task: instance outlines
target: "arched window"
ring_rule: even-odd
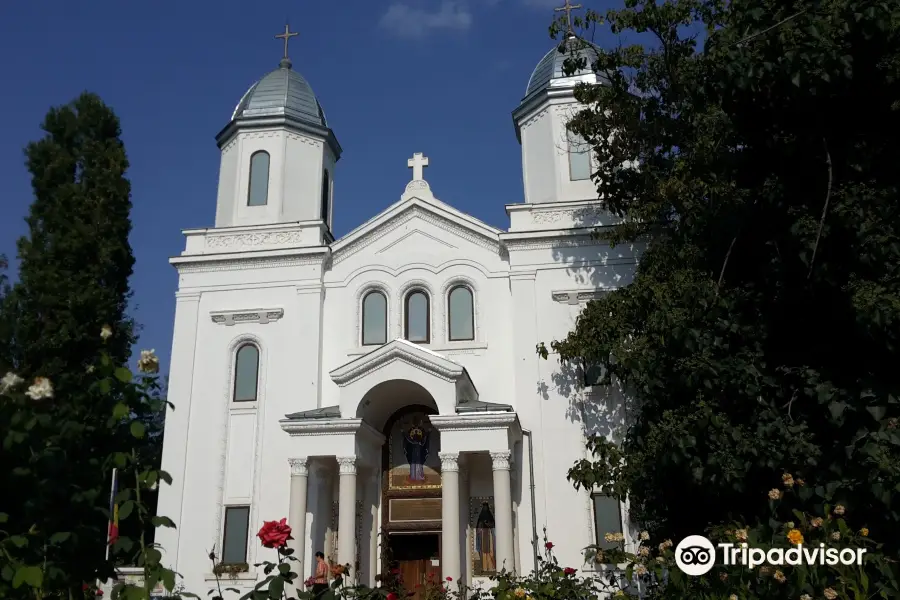
[[[585,180],[590,179],[591,173],[590,147],[581,137],[569,131],[568,136],[568,154],[570,177],[571,181]]]
[[[248,187],[248,206],[262,206],[267,204],[267,199],[269,178],[270,158],[269,154],[264,151],[257,151],[251,155],[250,162],[250,175]]]
[[[322,189],[321,208],[321,217],[327,227],[329,222],[330,202],[330,197],[331,179],[327,169],[323,171]]]
[[[234,402],[257,401],[259,361],[259,351],[257,347],[251,344],[245,344],[236,351],[235,362],[234,394],[233,398]]]
[[[379,291],[370,291],[364,296],[362,304],[362,345],[380,345],[387,343],[387,303],[385,295]]]
[[[412,342],[421,343],[429,343],[430,339],[430,325],[429,302],[427,294],[419,289],[408,293],[405,300],[405,339]]]
[[[474,315],[473,294],[469,288],[461,284],[452,288],[448,295],[448,319],[449,341],[455,341],[474,340]]]

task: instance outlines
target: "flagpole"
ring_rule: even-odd
[[[116,492],[116,486],[117,468],[112,468],[112,474],[110,490],[110,499],[109,503],[110,511],[109,519],[107,525],[107,540],[105,552],[105,560],[109,561],[110,547],[110,537],[111,527],[114,516],[112,512],[114,509],[114,503]]]

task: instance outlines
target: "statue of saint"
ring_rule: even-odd
[[[495,521],[488,502],[483,502],[479,515],[476,522],[475,537],[475,570],[478,575],[492,574],[496,573],[495,550]]]
[[[404,451],[409,467],[409,482],[425,482],[425,476],[424,465],[429,453],[428,443],[429,441],[429,433],[420,426],[412,425],[403,435],[403,445]]]

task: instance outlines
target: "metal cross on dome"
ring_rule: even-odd
[[[286,23],[284,33],[273,36],[277,39],[284,39],[284,51],[283,60],[288,59],[288,46],[290,38],[300,35],[298,32],[291,32],[289,28],[289,24]]]
[[[565,5],[554,9],[555,12],[566,12],[567,28],[567,32],[572,35],[573,31],[573,27],[572,25],[571,10],[583,8],[581,4],[574,5],[570,4],[570,0],[565,0]]]
[[[419,152],[413,154],[412,158],[408,159],[408,167],[413,169],[413,181],[423,180],[423,169],[429,165],[429,159]]]

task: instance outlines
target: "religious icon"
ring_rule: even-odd
[[[424,468],[429,452],[428,444],[429,438],[428,432],[422,427],[413,424],[407,431],[403,432],[403,443],[404,453],[409,465],[409,476],[408,478],[410,482],[424,482],[426,478]]]
[[[494,517],[488,502],[484,501],[476,521],[474,545],[474,570],[476,575],[494,574],[496,570],[495,543],[495,524]]]
[[[388,481],[389,489],[440,489],[441,485],[439,452],[440,448],[440,432],[428,426],[426,413],[417,411],[395,422],[390,429],[389,442],[389,470]]]

